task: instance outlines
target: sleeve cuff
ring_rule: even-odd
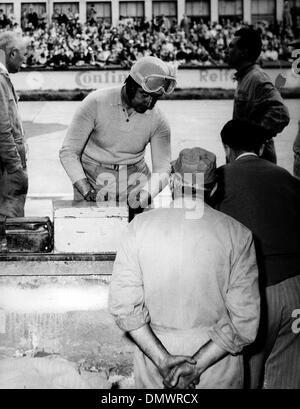
[[[216,325],[211,328],[208,333],[212,341],[216,343],[219,347],[227,351],[232,355],[236,355],[242,351],[244,347],[250,343],[246,340],[242,338],[234,331],[232,327],[229,323],[226,323],[222,325]]]
[[[23,169],[23,167],[21,163],[19,163],[13,166],[8,166],[7,169],[7,173],[11,174],[14,173],[20,169]]]
[[[129,331],[135,330],[141,327],[150,322],[148,311],[144,311],[138,314],[132,314],[124,316],[120,316],[116,318],[116,322],[119,327],[124,331],[128,332]]]
[[[80,179],[73,184],[76,189],[84,196],[90,191],[92,187],[88,181],[87,179]]]

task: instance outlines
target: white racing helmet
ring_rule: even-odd
[[[141,86],[145,92],[150,93],[162,92],[165,94],[171,94],[176,86],[176,79],[175,68],[160,59],[156,57],[150,56],[140,58],[134,65],[133,65],[129,74],[137,84]]]

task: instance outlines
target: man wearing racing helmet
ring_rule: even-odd
[[[140,58],[133,66],[123,86],[94,91],[83,100],[76,112],[69,127],[60,152],[60,159],[62,164],[73,184],[74,190],[74,200],[101,201],[113,200],[120,201],[127,201],[130,211],[130,218],[136,213],[142,211],[159,192],[167,185],[170,168],[171,153],[170,146],[170,126],[160,110],[155,104],[162,95],[171,93],[176,85],[175,73],[172,67],[158,58],[149,56]],[[145,149],[149,143],[151,147],[152,175],[145,161]]]

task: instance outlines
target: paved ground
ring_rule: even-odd
[[[29,159],[28,164],[30,185],[26,211],[26,215],[51,215],[51,198],[70,198],[72,194],[72,186],[59,161],[58,152],[70,121],[79,102],[24,102],[20,104],[21,113],[29,143]],[[225,122],[231,118],[232,108],[232,101],[226,100],[203,100],[177,101],[162,101],[158,103],[170,121],[172,132],[172,157],[176,158],[180,150],[186,147],[200,146],[213,151],[217,156],[218,165],[222,165],[224,161],[224,154],[219,135],[221,129]],[[278,164],[292,172],[293,163],[292,144],[297,132],[300,115],[300,100],[287,100],[286,102],[290,111],[291,121],[289,125],[275,141],[278,157]],[[148,150],[146,156],[148,163],[151,157]],[[164,190],[164,195],[168,195],[168,191]]]

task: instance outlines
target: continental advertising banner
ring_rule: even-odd
[[[64,90],[87,89],[97,89],[111,87],[117,85],[122,84],[129,73],[128,70],[82,70],[79,71],[72,70],[68,71],[23,71],[11,76],[16,89],[21,91],[30,90]],[[236,82],[234,79],[234,70],[218,68],[196,68],[194,69],[179,69],[177,73],[177,87],[181,89],[196,88],[209,88],[232,89],[236,88]],[[294,89],[300,87],[300,74],[291,68],[269,68],[264,70],[274,82],[280,77],[283,82],[285,88]]]

